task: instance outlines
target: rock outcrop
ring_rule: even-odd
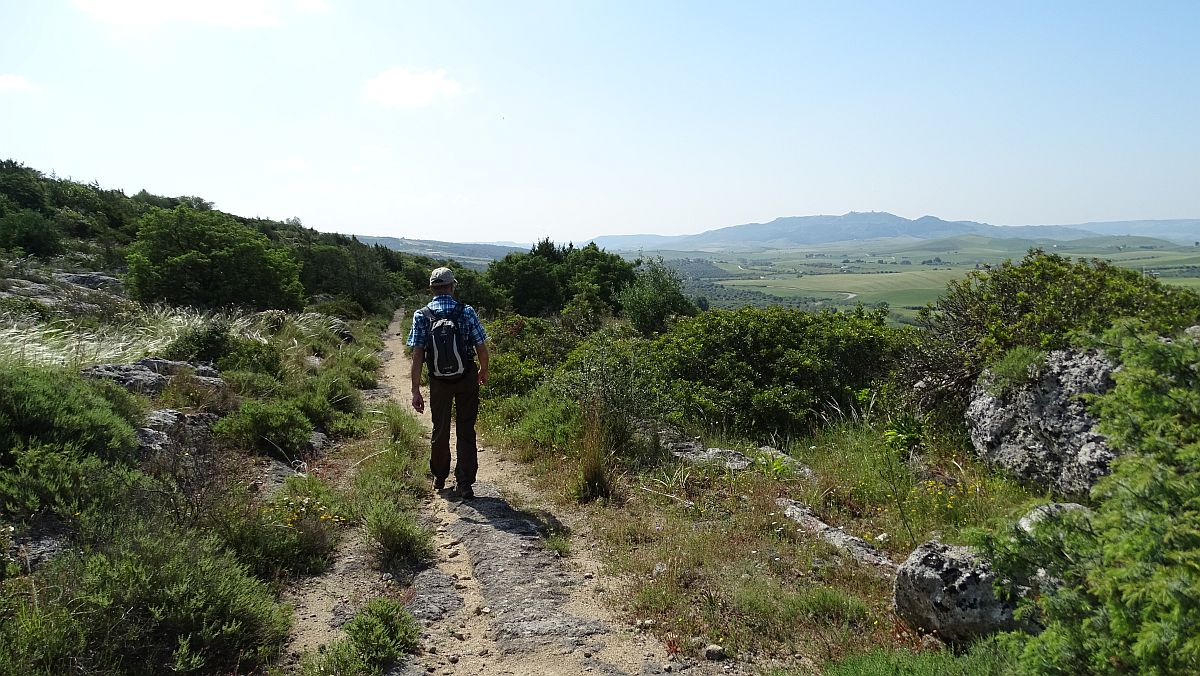
[[[805,531],[816,536],[848,554],[859,562],[873,567],[887,576],[896,575],[897,565],[889,559],[886,554],[878,550],[861,538],[846,533],[840,528],[833,527],[817,518],[808,507],[787,498],[777,498],[775,503],[784,510],[784,515],[796,523]]]
[[[1034,382],[1009,388],[1005,393],[995,393],[993,377],[986,373],[975,386],[966,416],[975,451],[988,462],[1004,470],[1019,480],[1045,487],[1066,495],[1084,495],[1107,472],[1116,453],[1097,430],[1097,420],[1088,413],[1081,395],[1105,393],[1112,386],[1111,375],[1116,368],[1104,355],[1094,352],[1055,351],[1050,354]]]
[[[894,603],[896,612],[910,627],[932,634],[949,643],[958,643],[997,632],[1015,629],[1019,626],[1013,618],[1016,603],[997,598],[993,589],[996,578],[988,563],[967,547],[953,546],[934,541],[923,544],[913,551],[899,569],[894,584]]]
[[[187,370],[191,371],[200,384],[215,389],[224,388],[224,383],[219,377],[217,370],[211,366],[199,363],[166,360],[157,358],[146,358],[130,364],[101,364],[84,369],[81,374],[85,377],[110,380],[131,391],[152,396],[160,394],[170,382],[171,378]]]
[[[754,452],[748,454],[734,450],[705,446],[697,439],[686,438],[683,434],[676,430],[668,428],[658,432],[661,445],[674,456],[690,464],[721,464],[731,471],[743,471],[757,464],[765,468],[777,467],[796,476],[810,479],[813,475],[812,470],[784,452],[769,446],[761,446]]]

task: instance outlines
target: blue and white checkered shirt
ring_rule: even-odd
[[[433,298],[430,303],[414,312],[411,329],[407,339],[407,346],[412,347],[424,347],[427,339],[430,323],[420,310],[428,308],[443,316],[448,315],[455,307],[458,302],[451,295],[440,295]],[[469,305],[464,305],[460,329],[463,333],[464,341],[472,358],[475,353],[475,346],[486,342],[487,338],[486,333],[474,309]]]

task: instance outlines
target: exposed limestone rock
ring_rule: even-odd
[[[131,391],[153,396],[161,393],[169,383],[171,378],[187,369],[192,371],[200,384],[215,389],[222,389],[225,385],[214,367],[201,363],[165,360],[157,358],[146,358],[130,364],[101,364],[84,369],[82,373],[83,377],[106,379],[114,382]]]
[[[675,429],[664,429],[659,432],[660,443],[674,456],[691,464],[703,464],[718,463],[733,471],[743,471],[757,464],[767,467],[778,466],[798,476],[810,479],[813,475],[812,470],[780,450],[767,446],[761,446],[755,454],[749,455],[735,450],[705,447],[698,439],[688,439]]]
[[[122,293],[122,281],[114,277],[93,272],[83,273],[74,273],[58,272],[53,275],[55,279],[60,281],[94,290],[101,289],[117,293]]]
[[[918,546],[899,568],[894,585],[894,602],[896,613],[912,628],[937,635],[943,641],[957,643],[998,632],[1016,629],[1018,625],[1013,618],[1015,603],[998,599],[993,590],[996,577],[989,564],[968,547],[953,546],[934,541]]]
[[[25,532],[13,538],[5,555],[19,565],[22,572],[27,573],[36,570],[60,553],[70,549],[72,531],[68,526],[52,516],[39,515],[34,517]],[[0,527],[7,528],[9,527],[0,522]]]
[[[882,552],[878,550],[862,539],[846,533],[841,529],[829,525],[815,516],[808,507],[787,498],[777,498],[775,503],[784,510],[784,515],[801,526],[805,531],[817,536],[853,557],[857,561],[873,567],[880,572],[889,576],[896,574],[897,566]]]
[[[1048,519],[1054,519],[1064,512],[1076,510],[1091,511],[1086,507],[1077,503],[1056,503],[1052,502],[1035,507],[1018,521],[1019,527],[1027,533],[1032,533],[1036,525]]]
[[[993,379],[986,373],[975,386],[966,416],[974,448],[980,456],[1019,479],[1071,495],[1086,494],[1099,478],[1107,474],[1115,453],[1097,430],[1097,420],[1088,413],[1080,394],[1101,394],[1110,388],[1114,365],[1100,353],[1051,352],[1034,383],[1014,387],[998,396],[992,391]]]

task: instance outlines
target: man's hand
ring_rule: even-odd
[[[488,372],[486,367],[481,367],[478,373],[478,384],[482,386],[487,383]]]
[[[419,414],[424,412],[424,400],[420,389],[414,389],[412,395],[412,406]]]

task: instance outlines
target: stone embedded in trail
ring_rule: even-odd
[[[1110,389],[1115,365],[1099,352],[1054,351],[1049,354],[1034,382],[1009,388],[998,396],[994,392],[993,376],[985,372],[973,389],[966,416],[974,450],[988,462],[1003,469],[1017,478],[1069,495],[1085,495],[1098,480],[1109,472],[1109,465],[1117,455],[1097,428],[1097,420],[1089,414],[1081,395],[1104,393]]]
[[[490,609],[495,638],[502,649],[510,653],[556,644],[571,648],[581,646],[583,639],[608,631],[601,623],[573,615],[564,608],[570,598],[567,589],[572,583],[560,569],[556,557],[543,546],[541,535],[541,526],[535,517],[515,509],[502,498],[495,486],[482,482],[474,485],[475,499],[456,503],[453,507],[459,518],[449,525],[450,532],[468,552],[474,565],[473,574]]]
[[[784,509],[784,515],[798,524],[807,532],[814,534],[841,550],[846,552],[859,562],[873,567],[880,572],[890,576],[896,574],[897,566],[886,554],[875,548],[861,538],[845,533],[842,529],[833,527],[817,518],[807,506],[786,498],[777,498],[776,505]]]
[[[993,587],[996,577],[989,564],[970,548],[932,541],[919,546],[900,567],[894,585],[894,604],[896,612],[910,627],[936,635],[945,642],[957,643],[999,632],[1019,628],[1013,617],[1016,602],[997,599]]]
[[[454,578],[435,569],[427,569],[415,575],[409,587],[415,592],[415,596],[407,603],[408,610],[416,618],[428,621],[436,621],[463,607],[463,599],[456,589]]]

